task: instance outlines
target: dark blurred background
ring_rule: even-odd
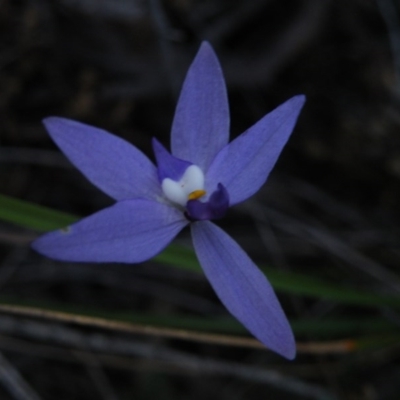
[[[217,52],[228,84],[233,138],[292,95],[304,93],[308,99],[293,134],[267,184],[252,200],[233,209],[222,225],[256,261],[281,270],[321,277],[335,284],[395,295],[399,293],[400,113],[400,3],[395,0],[100,0],[0,0],[0,193],[78,215],[87,215],[113,202],[84,179],[59,152],[46,133],[40,121],[48,115],[64,116],[100,127],[125,138],[151,156],[150,145],[153,135],[168,145],[174,109],[184,76],[202,40],[208,40]],[[0,315],[0,399],[66,400],[75,399],[296,399],[395,400],[400,398],[400,346],[349,354],[302,354],[291,364],[268,352],[106,333]],[[36,233],[0,222],[0,295],[27,302],[97,308],[108,311],[156,312],[163,315],[228,316],[203,277],[150,262],[138,266],[57,264],[31,252],[29,243]],[[329,301],[278,293],[290,319],[316,319],[332,316],[354,319],[368,317],[399,325],[400,317],[392,309],[355,307]],[[311,333],[297,336],[304,343],[320,339]],[[89,344],[97,338],[104,346],[90,350]],[[16,385],[6,379],[15,372]],[[180,243],[189,243],[184,233]],[[327,339],[341,339],[332,333]]]

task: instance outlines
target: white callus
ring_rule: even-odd
[[[162,182],[162,189],[166,197],[172,202],[182,206],[185,206],[188,200],[190,194],[196,191],[204,191],[204,175],[202,171],[199,167],[195,165],[190,165],[186,170],[182,177],[179,181],[175,181],[169,178],[165,178]]]

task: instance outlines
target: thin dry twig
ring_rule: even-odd
[[[254,348],[268,350],[265,346],[255,339],[243,337],[206,333],[170,328],[157,327],[103,319],[102,318],[71,314],[62,312],[46,310],[32,307],[9,305],[0,305],[0,312],[13,315],[34,318],[38,318],[54,322],[69,323],[82,326],[109,330],[127,333],[190,341],[219,345],[249,348]],[[296,346],[300,353],[322,354],[337,353],[347,353],[356,350],[357,346],[355,341],[351,340],[340,340],[336,341],[319,343],[301,343]],[[5,329],[4,323],[0,330]]]

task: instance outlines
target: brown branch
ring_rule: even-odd
[[[202,333],[194,331],[170,328],[166,328],[102,319],[102,318],[79,315],[56,311],[47,310],[31,307],[11,305],[0,305],[0,312],[6,314],[48,320],[54,322],[68,323],[88,327],[117,331],[126,333],[137,334],[205,343],[226,346],[267,349],[264,345],[255,339],[251,338],[209,333]],[[352,340],[339,340],[339,341],[304,343],[298,343],[297,348],[299,353],[321,354],[336,353],[347,353],[356,349],[356,342]]]

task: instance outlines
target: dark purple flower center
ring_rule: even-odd
[[[198,200],[189,200],[186,205],[186,209],[185,216],[191,221],[218,219],[222,218],[226,213],[229,206],[229,195],[225,187],[220,183],[219,183],[216,191],[214,191],[207,202],[202,202]]]
[[[206,193],[204,189],[204,177],[203,173],[199,167],[191,163],[173,156],[166,150],[162,144],[153,138],[153,147],[158,167],[158,175],[165,197],[173,203],[186,208],[184,212],[186,217],[190,221],[209,220],[222,218],[226,213],[229,206],[229,195],[225,187],[219,182],[217,188],[211,195],[207,201],[199,201]]]

